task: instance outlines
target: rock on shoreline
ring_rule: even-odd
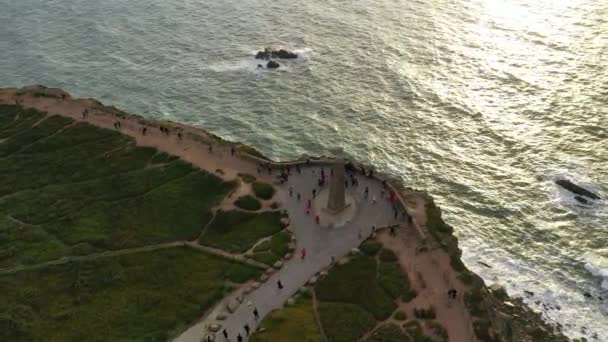
[[[284,49],[274,50],[270,48],[266,48],[262,51],[259,51],[255,56],[256,59],[270,60],[271,58],[280,59],[294,59],[299,58],[297,54]]]
[[[587,197],[596,200],[602,199],[594,193],[575,184],[569,180],[565,179],[555,181],[556,184],[573,193],[579,195],[574,198],[578,201],[584,203],[588,202],[583,198],[579,196],[582,196]]]

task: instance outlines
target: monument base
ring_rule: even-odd
[[[336,215],[345,210],[351,206],[351,203],[347,203],[342,207],[337,209],[333,209],[328,207],[323,208],[322,210],[330,214],[331,215]]]
[[[344,226],[354,218],[356,211],[356,207],[357,205],[354,197],[348,191],[346,192],[345,205],[339,210],[332,210],[326,206],[329,194],[329,189],[322,189],[313,201],[313,215],[319,215],[319,224],[323,227],[327,227],[336,228]]]

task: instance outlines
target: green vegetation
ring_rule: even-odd
[[[263,238],[274,234],[282,230],[285,226],[280,222],[282,215],[277,212],[272,212],[252,213],[235,210],[229,211],[218,211],[213,221],[208,227],[206,233],[198,240],[201,244],[223,249],[230,252],[243,253],[248,250],[259,240]]]
[[[257,261],[268,265],[272,265],[278,260],[282,259],[288,251],[288,244],[291,238],[290,234],[284,231],[282,231],[273,235],[270,240],[265,241],[261,243],[254,248],[254,253],[252,259]]]
[[[242,282],[259,275],[260,270],[184,247],[176,248],[111,257],[50,267],[39,270],[0,276],[0,341],[112,341],[127,340],[150,341],[165,341],[171,333],[187,326],[211,306],[223,297],[227,290],[225,281]]]
[[[275,190],[272,185],[268,184],[268,183],[256,181],[252,184],[252,188],[256,197],[261,198],[259,199],[267,200],[271,199],[274,195],[275,194]]]
[[[377,272],[378,266],[376,260],[372,257],[361,255],[353,257],[349,263],[334,268],[326,277],[319,281],[316,287],[317,298],[322,301],[329,302],[334,302],[351,303],[357,305],[371,313],[378,320],[383,320],[389,317],[396,308],[395,298],[382,288],[377,278]],[[361,289],[365,289],[365,296],[361,295]]]
[[[392,262],[381,262],[379,265],[379,278],[378,278],[380,286],[393,298],[401,297],[402,301],[408,302],[417,296],[416,292],[411,288],[409,279],[406,273],[403,272],[399,264]]]
[[[394,314],[393,318],[396,320],[403,321],[407,319],[407,315],[406,312],[402,311],[403,310],[399,310]]]
[[[373,328],[376,323],[374,318],[369,312],[357,305],[342,303],[331,303],[321,302],[318,307],[322,328],[328,339],[333,342],[349,342],[356,341],[368,331]]]
[[[266,160],[271,160],[269,159],[256,149],[254,147],[247,145],[242,145],[242,144],[238,146],[238,150],[240,151],[259,158]]]
[[[380,252],[379,257],[380,261],[385,262],[393,262],[397,261],[397,258],[395,254],[391,250],[383,248]]]
[[[423,331],[422,326],[419,321],[415,320],[414,320],[406,322],[403,326],[403,328],[406,332],[411,338],[412,341],[417,342],[432,342],[433,340],[424,334]]]
[[[498,342],[499,340],[494,337],[490,334],[491,323],[487,320],[477,320],[473,322],[473,328],[476,336],[480,341],[485,342]]]
[[[250,338],[250,342],[281,342],[285,341],[296,342],[321,342],[322,338],[315,321],[311,299],[302,299],[292,306],[288,306],[272,312],[264,318],[260,325],[260,329]]]
[[[465,305],[472,316],[481,317],[486,317],[486,310],[484,306],[484,302],[483,295],[480,289],[474,288],[464,294],[464,301]]]
[[[440,342],[449,342],[449,336],[446,328],[444,327],[440,324],[434,321],[426,321],[425,324],[428,329],[433,332],[434,335],[438,338]]]
[[[54,116],[45,118],[44,113],[3,104],[0,109],[0,175],[3,180],[0,184],[0,267],[37,263],[72,254],[80,255],[102,250],[127,248],[173,241],[194,239],[211,218],[210,208],[217,204],[235,185],[152,148],[137,147],[132,138],[110,130],[97,128],[85,123],[77,123],[70,119]]]
[[[366,254],[371,256],[376,255],[377,252],[381,249],[382,249],[382,244],[379,242],[375,240],[368,240],[361,244],[360,249],[362,252]]]
[[[246,195],[240,197],[234,202],[235,206],[245,210],[256,211],[260,209],[261,209],[261,204],[257,199],[250,195]]]
[[[371,336],[365,341],[369,342],[401,342],[410,340],[408,336],[404,334],[400,327],[394,324],[388,323],[390,324],[385,324],[381,326],[373,332]]]
[[[414,311],[414,316],[419,319],[435,319],[436,317],[435,309],[432,306],[428,308],[415,308]]]
[[[244,173],[238,173],[237,175],[246,183],[253,183],[255,180],[256,182],[256,177],[250,174]]]

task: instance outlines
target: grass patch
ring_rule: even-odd
[[[262,182],[257,181],[252,184],[252,188],[256,197],[261,198],[259,199],[267,200],[271,199],[274,195],[275,191],[274,187],[270,184],[263,182]]]
[[[34,271],[27,271],[0,277],[0,308],[3,329],[0,329],[0,339],[4,341],[83,341],[87,340],[110,341],[127,340],[150,341],[165,341],[176,327],[188,325],[226,294],[225,280],[244,281],[259,274],[259,270],[221,258],[185,248],[168,249],[67,264]],[[243,278],[246,273],[249,277]]]
[[[44,113],[15,106],[0,105],[0,176],[3,180],[0,184],[0,268],[41,262],[73,254],[81,255],[100,250],[128,248],[179,240],[194,239],[211,217],[210,208],[216,205],[235,185],[152,148],[136,147],[133,139],[112,130],[103,129],[61,117],[49,117],[44,120]]]
[[[397,261],[397,258],[394,252],[388,249],[383,248],[380,252],[379,257],[380,261],[385,262],[393,262]]]
[[[246,183],[252,183],[256,181],[256,177],[250,174],[244,173],[238,173],[237,175]]]
[[[272,212],[252,213],[233,210],[231,211],[218,211],[215,218],[199,241],[201,244],[226,250],[230,252],[242,253],[250,249],[258,240],[281,231],[284,227],[281,221],[281,214],[277,212]]]
[[[374,318],[370,313],[359,306],[354,304],[321,302],[318,306],[321,324],[324,331],[328,339],[333,342],[349,342],[356,341],[374,326],[376,322]]]
[[[261,204],[257,199],[250,195],[246,195],[238,198],[234,203],[235,206],[242,209],[252,211],[256,211],[260,209],[261,209]]]
[[[317,283],[316,288],[317,298],[322,301],[331,302],[338,302],[355,304],[368,311],[378,320],[383,320],[389,317],[396,308],[396,305],[391,297],[380,285],[376,277],[377,271],[377,263],[373,257],[363,255],[359,255],[352,258],[349,263],[334,268],[327,276]],[[361,296],[361,289],[365,289],[365,296]]]
[[[382,249],[382,244],[379,242],[375,240],[368,240],[364,242],[360,245],[360,250],[364,253],[371,256],[376,255],[379,250]]]
[[[365,342],[401,342],[409,340],[408,336],[404,334],[400,327],[394,324],[388,323],[390,324],[385,324],[381,326],[373,332],[371,336]]]
[[[263,263],[269,265],[273,265],[277,261],[282,259],[288,251],[288,244],[291,238],[289,234],[284,231],[282,231],[273,235],[270,240],[264,241],[254,248],[254,253],[252,259]]]
[[[315,321],[311,299],[299,300],[295,305],[289,306],[273,311],[262,320],[259,330],[250,337],[250,342],[281,342],[285,341],[302,342],[321,342],[322,338]]]
[[[379,278],[378,280],[381,287],[394,299],[401,297],[404,301],[408,302],[416,296],[415,290],[411,289],[409,278],[402,270],[399,264],[392,262],[381,262],[379,265]]]

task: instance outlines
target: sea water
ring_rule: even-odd
[[[0,0],[0,85],[15,86],[37,83],[63,88],[77,96],[91,96],[131,112],[201,126],[225,138],[249,143],[274,159],[293,159],[303,154],[348,156],[368,163],[401,178],[407,186],[428,190],[436,199],[461,242],[466,264],[490,283],[504,284],[511,295],[521,296],[550,321],[561,323],[569,336],[608,341],[608,128],[608,1],[598,0],[435,0],[322,0],[295,1],[229,0],[158,0],[138,1],[116,0]],[[278,70],[259,69],[253,55],[265,46],[284,47],[300,53],[298,60],[283,62]],[[554,180],[568,178],[600,195],[604,199],[587,205],[578,204],[568,192],[555,186]]]

